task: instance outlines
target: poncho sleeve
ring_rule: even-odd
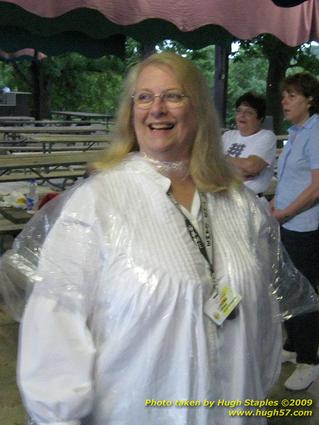
[[[18,270],[16,278],[24,274],[22,283],[27,285],[29,298],[22,318],[18,359],[18,383],[25,406],[32,419],[38,424],[65,425],[79,425],[81,419],[90,413],[94,396],[93,372],[96,352],[89,325],[95,290],[104,262],[99,244],[100,232],[94,214],[94,198],[85,188],[68,194],[66,199],[58,201],[63,204],[63,209],[57,206],[60,215],[50,222],[50,229],[40,231],[48,212],[35,220],[40,227],[32,230],[33,236],[37,235],[36,240],[28,240],[28,228],[18,243],[20,245],[15,253]],[[20,246],[23,238],[25,247]]]

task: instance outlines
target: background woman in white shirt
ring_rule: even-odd
[[[262,96],[249,92],[240,96],[236,101],[235,117],[237,129],[224,132],[222,139],[224,147],[224,152],[228,161],[238,169],[243,178],[245,185],[255,192],[260,197],[269,187],[274,173],[274,166],[276,155],[276,137],[273,131],[262,129],[262,124],[265,118],[266,110],[266,104],[265,100]]]

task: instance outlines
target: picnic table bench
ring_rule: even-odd
[[[32,125],[35,121],[35,119],[34,117],[26,116],[0,116],[0,125],[12,125],[19,126],[32,123]]]
[[[89,134],[85,135],[79,134],[51,134],[45,133],[41,134],[25,133],[21,133],[20,138],[12,144],[12,142],[9,146],[7,141],[2,144],[2,146],[7,147],[9,151],[17,151],[21,148],[21,151],[31,149],[35,151],[39,150],[39,145],[41,143],[43,152],[51,152],[59,150],[64,151],[70,150],[83,151],[95,149],[96,150],[105,148],[110,142],[110,137],[106,134]],[[1,148],[1,142],[0,144],[0,150]]]
[[[0,255],[2,255],[5,250],[5,239],[7,235],[11,235],[14,237],[23,229],[24,225],[25,224],[21,223],[17,224],[6,218],[2,215],[0,213]]]
[[[28,180],[34,178],[48,182],[52,184],[49,180],[59,178],[70,179],[74,179],[78,177],[83,176],[86,170],[85,165],[97,159],[97,151],[86,151],[84,152],[68,152],[64,153],[60,152],[47,154],[40,153],[8,155],[0,155],[0,182]],[[58,187],[62,188],[65,186],[65,182]]]

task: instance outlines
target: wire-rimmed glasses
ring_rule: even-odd
[[[184,99],[189,97],[182,92],[178,90],[174,89],[170,89],[158,94],[154,94],[153,92],[144,90],[138,91],[131,96],[135,105],[140,108],[147,109],[151,107],[157,97],[162,101],[169,107],[174,108],[182,106],[184,103]]]

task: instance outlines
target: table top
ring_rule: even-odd
[[[33,121],[31,122],[35,121],[35,119],[34,117],[26,116],[0,116],[0,122],[3,121],[11,121],[15,122],[16,121],[21,121],[26,122]]]
[[[100,124],[105,125],[105,121],[102,119],[91,119],[83,120],[85,119],[72,120],[68,120],[61,118],[62,119],[50,120],[52,119],[42,120],[38,120],[32,121],[32,125],[41,126],[49,126],[53,125],[57,126],[61,126],[82,125],[80,126],[87,125],[93,125]]]
[[[0,127],[0,133],[12,134],[31,133],[38,133],[36,134],[45,133],[57,133],[74,134],[89,133],[93,133],[98,131],[102,131],[107,132],[105,125],[101,124],[95,124],[97,125],[81,126],[83,125],[69,126],[47,126],[41,127],[33,126],[9,126],[5,127],[5,126]]]
[[[0,235],[3,234],[14,233],[18,232],[23,229],[25,223],[22,223],[16,224],[4,217],[5,216],[0,215]]]
[[[25,210],[12,207],[0,207],[0,214],[4,217],[11,222],[15,224],[23,224],[29,221],[32,216],[32,214],[30,214]]]
[[[99,113],[88,112],[68,111],[51,111],[52,114],[65,116],[68,117],[75,117],[94,118],[104,118],[108,119],[113,118],[113,115],[111,114]]]
[[[32,134],[34,133],[29,134],[21,133],[21,138],[24,138],[23,142],[48,143],[54,144],[55,143],[83,143],[87,142],[92,143],[106,143],[110,141],[110,136],[107,134],[89,134],[85,135],[79,134],[50,134],[46,133],[40,134]]]
[[[5,170],[23,168],[34,168],[44,166],[80,164],[85,164],[97,160],[100,151],[84,151],[86,152],[46,153],[42,153],[7,155],[0,155],[0,169]]]

